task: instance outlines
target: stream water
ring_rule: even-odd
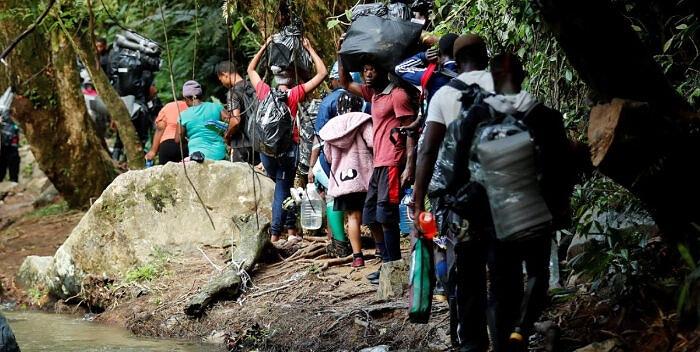
[[[3,311],[15,335],[22,352],[45,351],[77,351],[104,352],[169,351],[189,352],[194,351],[212,352],[221,350],[220,346],[172,340],[141,338],[135,336],[124,329],[100,324],[84,320],[79,317],[30,311]]]

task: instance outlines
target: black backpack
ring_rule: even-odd
[[[238,97],[241,104],[240,109],[240,120],[238,130],[232,137],[231,143],[231,147],[235,149],[252,148],[255,131],[255,119],[259,102],[254,88],[249,81],[245,81],[244,84],[237,84],[229,90],[228,94],[234,94]]]
[[[286,92],[282,92],[276,89],[272,89],[266,98],[260,102],[256,113],[254,143],[257,151],[268,156],[276,157],[287,150],[293,142],[292,136],[293,132],[294,121],[289,108],[286,103],[288,97]]]

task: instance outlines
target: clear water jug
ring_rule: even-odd
[[[413,221],[411,212],[412,210],[409,205],[412,199],[412,189],[410,188],[405,190],[405,194],[401,201],[399,205],[399,215],[400,217],[399,222],[400,232],[403,234],[410,234],[413,228]]]
[[[304,230],[316,230],[320,229],[322,225],[323,211],[325,204],[323,200],[316,189],[316,186],[312,183],[307,184],[306,192],[303,195],[301,206],[301,225]]]

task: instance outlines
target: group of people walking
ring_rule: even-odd
[[[158,154],[160,163],[180,160],[181,156],[200,154],[210,160],[228,159],[258,164],[275,181],[270,236],[273,243],[285,237],[287,242],[300,241],[294,210],[283,208],[283,201],[290,196],[299,157],[299,105],[327,79],[331,90],[322,100],[314,128],[316,133],[309,159],[312,168],[316,163],[329,180],[325,194],[334,201],[334,210],[346,212],[346,229],[353,255],[352,267],[364,266],[360,226],[367,225],[374,239],[376,254],[385,264],[402,258],[398,203],[406,188],[413,188],[412,213],[416,223],[412,236],[421,238],[419,215],[428,210],[437,216],[442,246],[435,246],[436,278],[448,297],[451,315],[451,342],[456,349],[468,351],[524,351],[535,322],[546,306],[549,279],[549,257],[554,232],[569,220],[569,200],[574,174],[570,156],[571,147],[559,112],[547,107],[522,88],[526,73],[517,54],[503,53],[489,57],[484,39],[473,34],[445,34],[430,49],[407,58],[391,72],[369,58],[355,77],[346,70],[340,55],[330,71],[307,39],[302,42],[311,57],[315,74],[303,82],[287,72],[275,72],[273,87],[264,82],[257,70],[271,39],[260,48],[247,67],[247,81],[232,62],[224,61],[217,66],[218,79],[228,90],[225,105],[202,101],[202,86],[191,80],[182,85],[183,100],[166,104],[156,120],[157,132],[148,159]],[[505,219],[494,207],[492,189],[478,176],[489,177],[486,163],[478,157],[475,146],[482,140],[483,127],[508,121],[527,133],[532,144],[535,180],[548,216],[534,227],[527,222],[536,217]],[[289,134],[289,141],[270,154],[239,140],[259,138],[260,125],[251,127],[272,110],[267,101],[283,102],[292,120],[292,129],[276,131]],[[520,228],[517,241],[501,237],[505,225]],[[217,120],[228,123],[224,133],[208,127]],[[319,172],[308,171],[308,183],[318,182]],[[379,280],[379,270],[367,277],[374,284]],[[528,200],[513,193],[511,203]],[[532,201],[525,206],[537,210],[538,202]],[[524,173],[523,183],[532,175]]]

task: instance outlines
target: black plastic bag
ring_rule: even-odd
[[[259,104],[256,116],[256,131],[255,142],[257,151],[268,156],[275,157],[286,151],[292,143],[293,125],[293,120],[290,110],[286,104],[287,94],[274,88],[267,97]]]
[[[346,37],[339,52],[343,63],[348,71],[361,71],[363,65],[369,61],[380,65],[388,71],[393,71],[396,64],[400,63],[417,43],[423,27],[416,23],[386,19],[375,16],[362,16],[352,23],[347,32]]]
[[[302,31],[297,25],[287,25],[280,32],[273,34],[271,43],[267,46],[266,53],[267,57],[265,61],[270,68],[275,67],[279,68],[280,72],[284,71],[291,75],[299,78],[305,80],[311,71],[312,67],[312,60],[310,54],[302,45]]]
[[[353,7],[351,11],[352,13],[351,21],[355,21],[359,18],[363,16],[369,16],[371,15],[379,17],[386,18],[388,13],[388,9],[386,5],[382,3],[371,3],[369,4],[359,4]]]

